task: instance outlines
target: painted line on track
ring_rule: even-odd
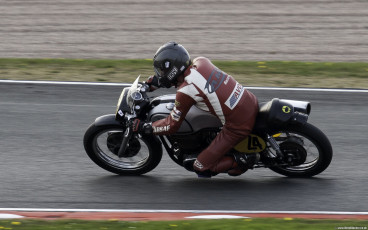
[[[359,212],[337,211],[263,211],[241,210],[177,210],[155,209],[63,209],[41,208],[0,208],[0,211],[12,211],[35,212],[111,212],[128,212],[134,213],[132,212],[139,213],[224,213],[247,214],[263,214],[267,213],[278,214],[308,214],[345,215],[368,215],[368,212]]]
[[[24,218],[24,216],[14,214],[0,213],[0,219],[13,219]]]
[[[155,210],[133,209],[50,209],[21,208],[0,208],[0,214],[4,219],[19,218],[44,219],[72,219],[95,220],[107,220],[140,221],[161,221],[174,220],[197,219],[223,219],[246,218],[283,218],[322,219],[351,219],[368,220],[368,212],[347,212],[325,211],[247,211],[200,210]]]
[[[109,83],[87,82],[69,82],[47,81],[33,81],[13,80],[0,80],[0,83],[4,83],[25,84],[40,84],[61,85],[75,85],[102,86],[129,86],[132,84],[124,83]],[[339,89],[317,88],[291,88],[271,87],[246,87],[247,89],[262,90],[288,91],[308,91],[329,92],[337,92],[358,93],[368,93],[368,90],[364,89]]]
[[[107,83],[89,82],[70,82],[52,81],[33,81],[15,80],[0,80],[0,83],[4,83],[23,84],[42,84],[61,85],[82,85],[101,86],[129,86],[132,84],[124,83]]]

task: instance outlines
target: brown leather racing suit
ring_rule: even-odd
[[[223,127],[221,131],[207,148],[200,153],[194,164],[194,171],[204,172],[209,170],[216,173],[227,172],[234,170],[238,170],[237,165],[233,157],[223,156],[250,133],[254,125],[256,116],[258,111],[258,103],[257,98],[240,84],[231,76],[223,72],[213,65],[208,58],[200,57],[193,60],[193,64],[184,73],[184,82],[179,86],[176,96],[175,106],[171,113],[167,118],[157,121],[152,124],[154,134],[159,135],[166,135],[175,133],[179,128],[186,115],[190,108],[194,105],[203,110],[211,113],[216,116],[221,120]]]

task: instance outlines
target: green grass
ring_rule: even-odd
[[[180,221],[139,221],[132,222],[111,220],[113,221],[94,221],[72,220],[36,220],[29,219],[25,220],[0,220],[0,229],[25,230],[71,229],[80,230],[88,229],[101,230],[129,230],[133,229],[156,230],[163,230],[167,229],[178,230],[251,230],[261,229],[284,230],[292,230],[296,229],[301,230],[332,230],[347,227],[360,227],[360,229],[367,229],[368,225],[368,220],[320,220],[298,219],[249,219],[227,220],[202,220]]]
[[[368,63],[315,62],[273,61],[267,62],[245,61],[213,61],[214,64],[227,73],[233,76],[241,83],[248,86],[298,87],[339,88],[353,88],[368,89]],[[132,82],[139,74],[144,78],[153,74],[152,64],[152,60],[101,60],[79,59],[24,59],[4,58],[0,60],[0,79],[21,80],[73,81],[106,82]]]

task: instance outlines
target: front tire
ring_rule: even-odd
[[[290,177],[312,177],[324,171],[330,164],[332,159],[333,153],[332,147],[330,142],[324,133],[316,127],[308,123],[304,125],[291,125],[275,133],[276,137],[275,138],[283,152],[289,152],[291,155],[295,154],[295,165],[283,166],[276,166],[270,167],[270,169],[280,174]]]
[[[162,148],[161,143],[156,136],[150,135],[145,135],[141,137],[132,137],[129,142],[129,146],[123,156],[118,156],[118,153],[125,130],[123,126],[115,125],[97,126],[93,123],[87,130],[84,136],[84,147],[87,154],[97,165],[106,170],[121,175],[139,175],[144,174],[154,169],[160,163],[162,156]]]

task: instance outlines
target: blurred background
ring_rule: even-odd
[[[158,0],[154,1],[144,0],[42,0],[12,1],[0,0],[0,57],[80,58],[107,59],[151,59],[158,47],[170,40],[174,40],[184,45],[193,57],[206,56],[211,59],[234,60],[292,60],[315,61],[368,61],[368,1],[362,0],[339,1],[333,0],[185,0]]]

